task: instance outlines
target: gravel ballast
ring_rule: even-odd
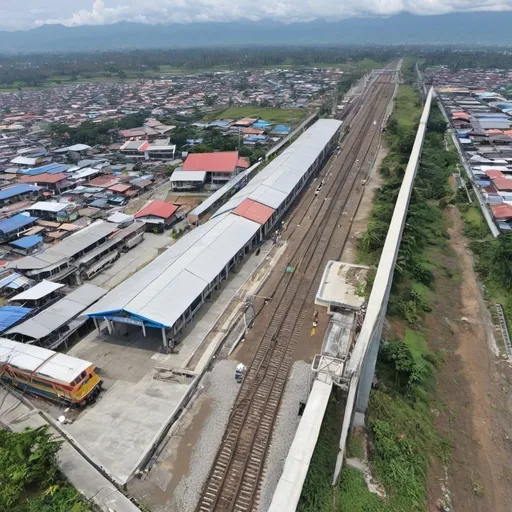
[[[274,431],[268,452],[260,496],[259,511],[265,512],[269,509],[273,495],[282,472],[286,458],[295,435],[300,419],[298,414],[300,401],[306,402],[310,390],[311,368],[310,364],[303,361],[297,361],[293,366],[282,398],[278,417],[275,424]]]
[[[193,451],[189,473],[181,479],[175,490],[171,504],[165,509],[171,511],[194,512],[202,489],[210,470],[227,425],[230,413],[236,398],[240,385],[235,381],[234,377],[237,361],[222,360],[215,365],[211,373],[207,374],[204,378],[208,379],[205,392],[213,401],[211,412],[206,419],[199,438]]]

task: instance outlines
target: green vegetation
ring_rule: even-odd
[[[300,511],[385,512],[424,512],[427,507],[426,479],[430,458],[438,457],[445,462],[449,457],[449,447],[436,430],[431,410],[435,406],[432,394],[435,387],[436,368],[443,360],[440,354],[428,348],[429,334],[424,321],[425,314],[432,310],[436,275],[443,275],[442,256],[450,253],[442,211],[453,195],[447,180],[455,168],[457,159],[453,154],[444,150],[443,136],[446,127],[439,110],[433,107],[396,266],[388,312],[392,325],[398,325],[382,343],[377,365],[378,389],[372,392],[366,415],[370,463],[374,477],[384,486],[386,497],[382,498],[369,491],[361,473],[352,469],[344,469],[338,486],[333,488],[318,481],[317,472],[326,471],[323,465],[327,465],[328,477],[332,475],[334,464],[325,453],[327,447],[335,445],[339,440],[340,419],[327,412],[304,489]],[[421,110],[417,93],[410,86],[403,86],[399,93],[395,110],[388,124],[387,137],[390,150],[382,166],[385,182],[376,194],[375,208],[366,232],[361,241],[359,254],[361,260],[373,264],[378,263],[412,144]],[[360,453],[353,433],[347,444],[348,455],[358,457]]]
[[[166,75],[231,70],[241,70],[263,68],[284,68],[341,67],[348,72],[356,68],[366,70],[380,66],[398,56],[401,50],[392,47],[368,48],[360,46],[258,46],[253,48],[243,47],[238,48],[216,47],[202,48],[91,52],[84,53],[60,54],[0,55],[0,90],[15,90],[19,87],[24,88],[36,88],[84,82],[150,79],[159,78]]]
[[[468,205],[465,192],[460,191],[457,195],[458,207],[462,214],[465,224],[464,234],[470,239],[470,247],[475,256],[475,267],[485,286],[486,297],[494,302],[501,303],[505,311],[508,325],[512,321],[512,234],[503,233],[497,238],[493,237],[478,207]]]
[[[0,429],[0,510],[14,512],[91,512],[92,510],[77,491],[62,479],[57,464],[57,454],[60,448],[60,442],[54,440],[46,427],[41,427],[34,430],[27,430],[21,433],[15,433]]]
[[[205,121],[212,121],[218,119],[238,119],[246,117],[251,118],[260,118],[275,124],[283,124],[295,126],[299,124],[307,115],[309,111],[302,109],[287,109],[263,107],[243,107],[233,106],[226,109],[218,109],[207,114],[203,119]]]
[[[48,130],[54,143],[71,145],[80,143],[93,146],[99,144],[109,144],[117,140],[117,132],[120,130],[133,128],[142,126],[147,116],[147,111],[126,116],[118,121],[110,120],[97,123],[91,120],[85,121],[76,128],[72,128],[64,124],[53,123],[48,126]]]

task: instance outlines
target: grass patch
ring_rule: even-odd
[[[239,119],[244,117],[253,118],[260,118],[275,124],[290,124],[295,127],[305,118],[309,111],[304,109],[287,109],[263,107],[242,107],[234,106],[226,109],[216,110],[207,114],[203,119],[205,121],[211,121],[222,118],[229,119]]]
[[[393,113],[394,118],[395,118],[400,126],[406,129],[411,128],[415,129],[421,116],[421,109],[419,107],[420,103],[416,89],[411,86],[406,85],[399,88],[398,92],[395,99],[395,105]]]

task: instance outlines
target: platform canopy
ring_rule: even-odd
[[[92,318],[107,318],[116,321],[152,327],[172,327],[204,291],[227,266],[240,250],[253,238],[260,228],[260,224],[233,214],[228,213],[218,217],[198,227],[180,239],[164,253],[112,290],[96,304],[83,313]]]

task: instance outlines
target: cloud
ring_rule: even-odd
[[[25,0],[23,7],[11,6],[3,12],[0,6],[0,26],[11,29],[16,28],[28,28],[32,26],[55,23],[60,23],[67,26],[111,24],[122,21],[139,22],[151,24],[160,23],[185,23],[197,21],[229,21],[239,19],[257,20],[262,19],[272,19],[286,22],[305,21],[320,18],[332,20],[361,16],[387,16],[403,12],[425,15],[446,13],[459,11],[512,10],[512,0],[318,0],[260,0],[256,3],[252,0],[74,0],[47,0],[42,8],[40,0]]]

